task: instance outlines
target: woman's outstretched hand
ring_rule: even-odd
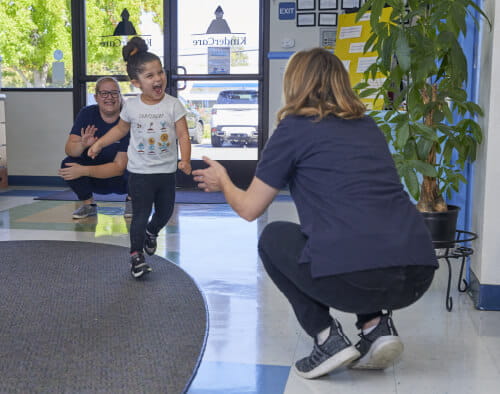
[[[222,190],[223,184],[228,177],[226,169],[222,165],[216,161],[212,160],[205,156],[203,156],[203,160],[208,166],[208,168],[195,170],[192,172],[194,181],[198,183],[198,188],[202,189],[206,192],[213,192]]]

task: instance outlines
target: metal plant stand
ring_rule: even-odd
[[[452,271],[450,259],[461,259],[460,273],[459,276],[457,286],[459,292],[466,292],[470,284],[463,278],[463,274],[466,258],[473,254],[473,249],[469,247],[463,246],[463,245],[478,238],[477,234],[468,231],[460,230],[456,230],[456,238],[453,242],[445,241],[433,241],[434,249],[438,249],[444,253],[436,253],[438,260],[444,259],[448,266],[448,280],[445,305],[448,311],[451,311],[453,307],[453,300],[450,295],[450,291],[452,275]]]

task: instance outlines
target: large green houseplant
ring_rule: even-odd
[[[467,34],[467,18],[471,17],[477,23],[476,14],[489,22],[483,11],[471,0],[367,0],[358,12],[357,19],[369,16],[372,33],[365,46],[365,51],[378,51],[377,61],[365,71],[365,81],[357,86],[361,97],[375,96],[380,100],[384,100],[384,111],[371,112],[384,133],[393,151],[393,156],[399,173],[410,194],[414,197],[421,212],[440,212],[448,210],[444,196],[458,190],[461,183],[467,182],[462,173],[465,163],[475,161],[477,146],[482,142],[482,130],[476,119],[482,115],[482,109],[475,103],[468,100],[465,86],[468,78],[467,60],[459,39]],[[393,8],[388,22],[382,22],[380,17],[384,6]],[[376,78],[385,78],[385,82],[379,87],[371,87],[366,81]]]

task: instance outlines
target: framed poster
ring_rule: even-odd
[[[344,9],[360,8],[361,6],[361,0],[342,0],[342,3],[341,8]]]
[[[334,10],[338,9],[338,0],[319,0],[319,10]]]
[[[318,20],[318,26],[337,26],[337,13],[319,13]]]
[[[315,10],[315,9],[316,3],[315,5],[316,0],[297,0],[297,11],[310,10]]]
[[[316,14],[314,13],[297,13],[297,21],[296,25],[299,27],[310,26],[315,26],[316,24]]]

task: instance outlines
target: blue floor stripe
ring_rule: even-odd
[[[7,196],[33,197],[44,196],[51,194],[55,192],[54,190],[31,190],[26,189],[22,190],[9,190],[4,192],[0,192],[0,197]]]
[[[290,371],[290,366],[281,366],[257,364],[246,364],[203,361],[187,394],[225,394],[234,393],[257,394],[280,394],[284,392],[286,384]]]

